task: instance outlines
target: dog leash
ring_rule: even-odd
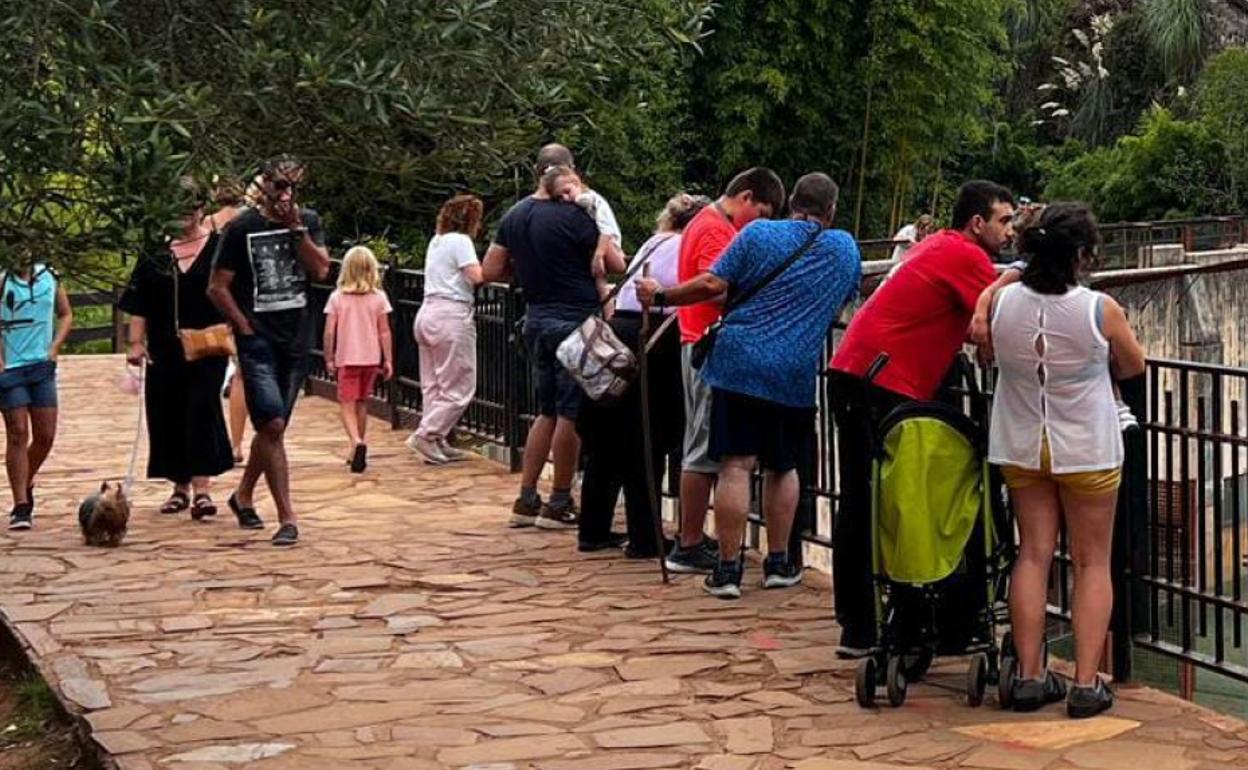
[[[143,429],[145,412],[146,360],[139,364],[138,378],[139,383],[138,398],[138,417],[135,435],[132,445],[132,449],[127,473],[124,479],[122,488],[123,494],[128,497],[135,478],[135,471]]]

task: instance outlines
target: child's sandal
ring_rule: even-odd
[[[195,495],[193,508],[191,514],[193,520],[201,520],[205,518],[214,517],[217,513],[217,508],[211,498],[208,494],[201,493]]]
[[[189,497],[185,492],[179,491],[175,491],[159,510],[161,514],[176,514],[186,510],[190,507],[191,501]]]

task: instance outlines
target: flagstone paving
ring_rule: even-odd
[[[746,597],[733,604],[702,596],[689,577],[662,586],[654,563],[576,554],[573,535],[505,528],[516,479],[484,459],[442,469],[416,464],[397,434],[376,423],[369,471],[353,477],[342,464],[340,431],[332,403],[303,400],[292,426],[290,453],[305,542],[284,552],[269,547],[267,533],[243,533],[226,516],[206,524],[154,512],[166,490],[139,482],[129,537],[117,550],[87,549],[76,536],[75,503],[102,479],[122,477],[137,405],[113,389],[117,358],[68,359],[63,366],[61,437],[41,483],[35,531],[0,534],[0,610],[61,696],[89,722],[93,737],[123,770],[195,770],[317,768],[536,770],[691,768],[706,770],[877,770],[911,768],[1205,770],[1248,766],[1248,726],[1145,688],[1122,688],[1113,715],[1080,723],[1067,722],[1058,708],[1027,716],[966,707],[959,698],[964,666],[958,661],[937,667],[933,684],[915,685],[904,708],[861,711],[852,701],[852,668],[831,655],[837,638],[826,581],[813,577],[801,589],[764,593],[750,570]]]

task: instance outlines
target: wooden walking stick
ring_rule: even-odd
[[[650,307],[643,307],[641,325],[637,351],[642,422],[643,461],[645,466],[646,482],[656,540],[661,577],[664,584],[669,583],[669,577],[665,562],[666,552],[657,482],[652,459],[653,449],[648,371],[648,346],[650,322]],[[642,269],[642,276],[649,278],[650,266],[647,262]]]

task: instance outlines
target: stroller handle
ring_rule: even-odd
[[[882,370],[886,367],[890,360],[889,354],[885,352],[881,352],[874,360],[864,374],[863,378],[866,383],[871,384],[876,378]]]

